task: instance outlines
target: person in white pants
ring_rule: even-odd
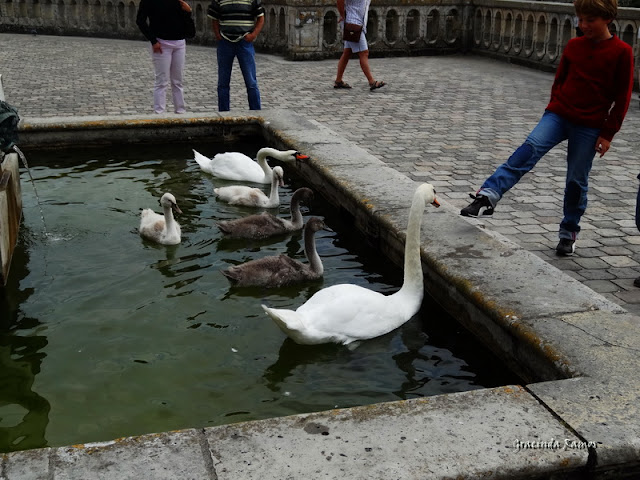
[[[141,31],[150,42],[152,59],[155,72],[155,80],[153,97],[154,105],[154,112],[158,114],[164,113],[166,109],[166,91],[169,84],[171,85],[172,97],[175,113],[181,114],[186,112],[184,99],[183,82],[183,75],[186,53],[186,39],[195,36],[195,26],[191,13],[191,7],[183,0],[141,0],[138,11],[136,22]]]
[[[175,114],[182,114],[186,111],[185,107],[183,85],[183,72],[186,55],[186,43],[184,39],[180,40],[168,40],[158,39],[157,43],[152,48],[152,60],[155,71],[155,79],[153,99],[154,101],[154,112],[158,114],[163,113],[166,108],[166,93],[167,87],[171,82],[171,91]],[[155,48],[157,44],[159,48]]]

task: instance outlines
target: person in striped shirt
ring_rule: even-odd
[[[243,76],[247,91],[249,107],[252,110],[261,110],[260,94],[257,81],[255,54],[253,43],[258,36],[264,24],[264,9],[260,0],[212,0],[207,12],[208,17],[212,19],[212,28],[218,42],[217,47],[218,79],[217,90],[219,111],[230,111],[230,83],[233,61],[237,57]]]

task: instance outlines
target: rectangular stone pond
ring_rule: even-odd
[[[217,135],[237,143],[203,142],[203,138],[172,138],[173,144],[107,145],[97,148],[42,150],[26,148],[45,223],[27,175],[22,176],[24,219],[9,282],[0,304],[3,326],[2,369],[4,380],[0,450],[4,451],[89,442],[158,431],[207,426],[517,383],[518,379],[429,298],[420,314],[398,330],[353,349],[331,345],[312,347],[293,344],[263,313],[259,303],[295,309],[321,287],[339,283],[356,283],[387,294],[398,290],[403,272],[381,255],[380,242],[386,233],[370,222],[366,239],[354,226],[367,220],[327,201],[322,182],[315,183],[316,199],[304,209],[304,217],[323,216],[334,232],[320,232],[317,246],[325,267],[324,281],[275,291],[231,289],[219,270],[232,264],[282,252],[303,260],[299,233],[275,242],[243,243],[222,240],[214,222],[254,212],[215,201],[212,188],[224,183],[201,172],[192,158],[191,147],[211,157],[218,151],[237,150],[253,156],[258,148],[276,140],[255,135],[255,131],[232,128]],[[173,192],[181,208],[182,244],[172,247],[158,247],[141,240],[137,234],[140,208],[158,208],[157,200],[164,191]],[[280,214],[285,215],[292,191],[305,182],[284,164],[286,181]],[[62,134],[56,143],[73,143]]]

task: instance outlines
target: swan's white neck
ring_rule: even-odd
[[[173,232],[175,224],[174,216],[173,213],[171,205],[167,205],[163,206],[163,207],[165,222],[165,226],[166,232]]]
[[[279,203],[279,195],[278,191],[279,181],[278,177],[275,175],[273,175],[270,195],[269,198],[269,203],[272,205]]]
[[[257,156],[257,162],[264,172],[266,176],[272,176],[272,168],[268,165],[267,161],[267,157],[271,156],[277,159],[280,152],[278,150],[271,148],[263,148],[258,151]]]
[[[410,209],[406,237],[404,264],[404,279],[402,288],[395,295],[418,301],[421,305],[424,292],[424,283],[422,267],[420,242],[421,224],[426,204],[423,193],[418,189],[414,195]]]
[[[304,241],[304,247],[305,255],[309,263],[310,268],[315,274],[319,275],[323,275],[323,265],[316,248],[315,236],[315,232],[310,228],[305,228],[303,233]]]

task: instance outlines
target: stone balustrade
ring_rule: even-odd
[[[559,62],[564,46],[575,34],[575,14],[572,4],[566,4],[550,2],[531,2],[496,0],[475,0],[474,4],[473,25],[473,50],[508,59],[513,62],[537,66],[544,69],[552,69]],[[638,32],[640,25],[640,9],[630,8],[620,8],[618,16],[612,23],[610,30],[634,48],[634,55],[638,53]]]
[[[373,0],[369,11],[367,37],[372,55],[423,55],[473,51],[544,69],[554,69],[568,40],[575,35],[573,6],[569,3],[505,0]],[[0,31],[73,35],[90,35],[120,38],[142,38],[135,23],[138,0],[0,0]],[[309,59],[335,57],[342,51],[341,29],[335,0],[277,0],[264,2],[266,13],[265,26],[255,45],[262,51],[280,53],[292,59]],[[618,16],[611,28],[638,53],[638,31],[640,27],[640,9],[620,7]],[[214,41],[209,20],[206,15],[208,0],[190,0],[194,13],[197,35],[193,42],[210,45]]]

